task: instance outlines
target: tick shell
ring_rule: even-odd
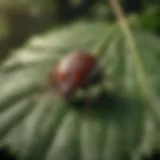
[[[52,85],[56,90],[59,95],[66,98],[71,96],[76,90],[80,88],[84,88],[97,83],[99,82],[101,78],[100,73],[100,69],[98,65],[97,58],[92,54],[88,52],[74,52],[76,53],[72,53],[66,56],[58,62],[58,63],[53,69],[51,73],[50,82]]]

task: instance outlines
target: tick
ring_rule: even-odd
[[[78,52],[74,52],[67,55],[61,59],[59,61],[53,68],[49,76],[49,81],[50,85],[54,87],[55,90],[58,95],[64,98],[68,98],[73,96],[75,92],[79,89],[88,89],[89,87],[94,85],[100,82],[101,80],[101,70],[98,61],[97,57],[93,54],[89,52],[79,51]]]

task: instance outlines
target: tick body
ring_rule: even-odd
[[[51,85],[55,88],[57,93],[61,96],[65,98],[71,97],[76,91],[77,90],[81,88],[82,89],[87,88],[92,85],[97,84],[101,79],[101,73],[97,58],[91,53],[87,52],[75,52],[68,55],[61,59],[58,63],[53,69],[50,76],[50,81]]]

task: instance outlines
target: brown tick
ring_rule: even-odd
[[[58,63],[52,70],[50,74],[49,82],[51,86],[53,86],[55,89],[57,94],[64,98],[68,98],[72,96],[78,89],[82,89],[87,88],[92,85],[97,84],[101,79],[101,71],[98,62],[97,57],[95,57],[92,53],[88,52],[84,52],[78,51],[80,52],[75,52],[68,55],[61,59]]]

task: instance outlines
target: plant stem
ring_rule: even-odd
[[[130,46],[131,53],[134,59],[133,59],[135,62],[137,76],[139,83],[141,91],[142,97],[144,98],[147,105],[147,106],[151,107],[148,109],[151,109],[156,117],[160,118],[155,109],[151,108],[154,106],[150,103],[153,103],[149,100],[151,99],[151,95],[152,91],[148,83],[147,82],[147,77],[145,73],[140,55],[139,55],[137,47],[133,36],[131,32],[128,24],[123,11],[121,8],[120,4],[119,4],[118,0],[111,0],[109,1],[114,13],[117,18],[119,24],[126,37],[129,48]]]

